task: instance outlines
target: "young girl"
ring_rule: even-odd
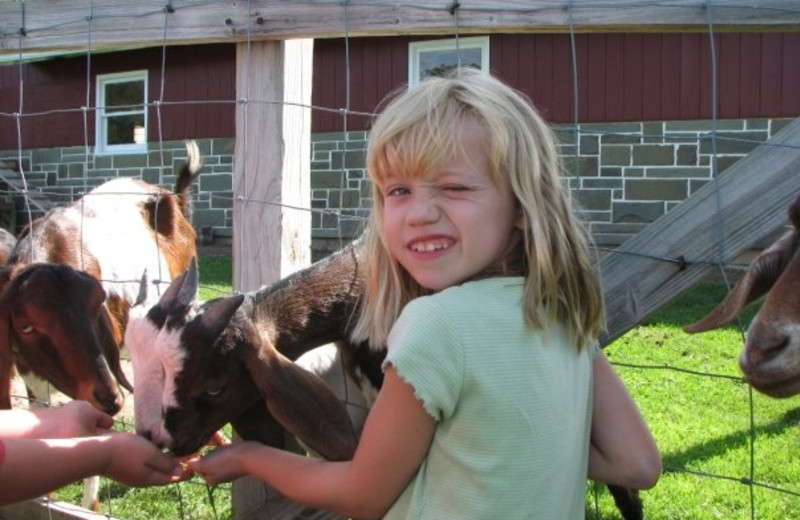
[[[36,497],[83,478],[94,475],[104,475],[132,486],[162,485],[180,481],[192,475],[182,470],[177,460],[164,454],[150,441],[132,433],[109,432],[114,420],[109,416],[95,409],[87,401],[70,401],[62,406],[53,408],[0,410],[0,506]]]
[[[456,519],[509,518],[584,519],[586,477],[632,488],[648,488],[656,483],[662,469],[658,450],[634,403],[595,343],[603,323],[602,293],[593,268],[585,232],[571,212],[551,131],[525,98],[499,81],[471,70],[461,70],[450,77],[428,79],[394,99],[377,119],[370,134],[367,164],[373,183],[374,207],[366,233],[368,266],[367,291],[356,334],[376,345],[388,345],[384,384],[366,422],[354,460],[336,463],[298,456],[252,442],[235,443],[189,465],[212,484],[252,474],[298,502],[360,518]]]

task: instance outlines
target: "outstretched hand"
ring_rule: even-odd
[[[187,460],[186,470],[199,475],[208,483],[212,485],[231,481],[246,475],[242,462],[245,451],[254,443],[250,441],[243,441],[218,447],[204,456],[197,455]]]
[[[139,487],[153,485],[161,485],[183,481],[191,478],[192,472],[182,468],[179,459],[169,456],[158,449],[151,441],[132,433],[121,432],[104,435],[104,443],[108,443],[109,448],[105,466],[102,472],[105,476],[130,486]]]

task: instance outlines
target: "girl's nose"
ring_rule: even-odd
[[[437,202],[433,196],[426,194],[417,194],[413,201],[408,213],[407,220],[410,225],[422,225],[434,222],[440,217],[440,209]]]

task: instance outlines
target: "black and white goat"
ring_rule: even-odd
[[[123,398],[118,385],[133,390],[120,365],[120,354],[130,307],[135,303],[143,271],[168,282],[187,269],[196,253],[195,232],[188,218],[190,201],[189,188],[199,172],[200,158],[197,145],[191,141],[187,145],[188,158],[178,174],[174,193],[133,178],[119,178],[104,183],[70,205],[51,210],[24,230],[0,276],[0,408],[11,407],[9,381],[14,362],[23,375],[37,375],[71,398],[87,400],[96,407],[113,415],[121,409]]]
[[[284,439],[281,427],[299,439],[302,444],[326,458],[336,460],[351,458],[357,444],[358,422],[354,428],[340,399],[313,374],[291,362],[319,345],[335,342],[347,375],[357,384],[369,405],[383,381],[381,366],[386,350],[348,342],[350,328],[362,296],[363,281],[361,241],[356,241],[333,255],[256,292],[215,299],[199,305],[194,299],[198,282],[194,269],[180,276],[150,310],[133,308],[125,341],[134,349],[149,352],[153,357],[133,367],[137,383],[134,401],[148,404],[136,408],[136,430],[177,455],[189,455],[207,444],[217,430],[230,423],[241,437],[281,447]],[[640,520],[644,515],[637,491],[608,485],[625,520]]]
[[[347,344],[350,323],[359,303],[363,282],[358,269],[360,245],[352,244],[332,256],[256,292],[215,299],[199,305],[195,302],[198,280],[194,268],[176,279],[157,304],[148,310],[133,308],[125,340],[133,351],[148,351],[152,359],[134,361],[136,419],[137,431],[177,455],[191,454],[207,443],[218,429],[230,422],[242,437],[281,446],[283,432],[275,426],[276,422],[299,439],[305,446],[329,459],[345,459],[353,454],[358,438],[343,405],[318,376],[292,362],[312,348],[338,341],[342,364],[367,395],[373,395],[383,382],[380,365],[385,353],[373,351],[366,345]]]

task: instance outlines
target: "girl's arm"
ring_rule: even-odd
[[[148,440],[131,433],[116,433],[101,436],[61,439],[8,438],[0,440],[4,448],[4,459],[0,464],[0,506],[33,498],[52,491],[70,483],[92,475],[104,475],[127,485],[134,486],[160,485],[180,481],[190,475],[181,471],[178,462],[164,454]]]
[[[425,458],[434,432],[435,422],[415,397],[413,388],[399,378],[394,368],[390,366],[386,371],[381,391],[369,414],[355,455],[352,461],[332,462],[301,456],[253,442],[240,442],[220,448],[205,458],[191,461],[188,466],[213,484],[249,475],[263,480],[294,501],[358,518],[380,518],[397,499],[414,475]]]
[[[660,476],[662,470],[660,453],[651,433],[629,393],[604,354],[600,352],[594,362],[594,403],[589,460],[589,478],[603,482],[636,489],[647,489],[653,487]]]

